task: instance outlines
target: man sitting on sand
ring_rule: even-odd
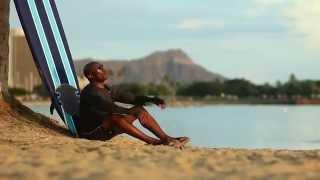
[[[84,75],[91,82],[81,91],[80,100],[80,119],[76,124],[80,137],[99,140],[107,140],[122,133],[125,133],[141,140],[149,144],[156,145],[167,145],[182,148],[190,139],[186,137],[181,137],[175,138],[168,135],[161,129],[159,125],[143,106],[146,103],[152,103],[164,108],[165,104],[164,100],[156,97],[136,96],[130,93],[126,93],[116,88],[110,88],[107,84],[107,80],[109,75],[103,65],[97,62],[91,62],[86,64],[83,70]],[[150,137],[134,126],[133,123],[137,118],[142,126],[152,132],[157,138]],[[131,108],[125,108],[117,105],[113,102],[118,102],[135,105]]]

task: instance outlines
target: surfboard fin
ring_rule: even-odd
[[[53,100],[51,100],[50,111],[51,116],[52,115],[54,111],[55,107],[54,106]]]
[[[59,103],[63,108],[65,112],[73,116],[74,115],[79,115],[80,99],[80,92],[75,87],[71,86],[68,84],[61,84],[56,90],[57,98]]]

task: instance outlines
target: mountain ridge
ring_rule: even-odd
[[[194,63],[193,59],[186,53],[180,49],[170,49],[165,51],[156,51],[146,56],[140,58],[128,60],[114,60],[110,59],[108,60],[91,58],[87,58],[81,59],[74,61],[76,73],[81,76],[83,74],[82,71],[84,65],[91,61],[96,61],[102,63],[104,66],[112,71],[112,75],[110,78],[111,82],[115,84],[124,83],[128,83],[151,84],[149,83],[159,84],[164,78],[168,78],[174,82],[187,83],[191,83],[197,81],[212,81],[216,80],[223,81],[227,79],[223,76],[217,73],[211,72],[199,65]]]

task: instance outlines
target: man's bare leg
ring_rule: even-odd
[[[131,109],[134,113],[138,114],[137,117],[142,126],[149,130],[161,140],[163,144],[168,144],[178,140],[184,143],[186,143],[190,139],[186,137],[174,138],[168,135],[162,130],[160,126],[152,116],[144,108],[140,106],[136,106]]]
[[[107,119],[102,125],[103,128],[107,130],[112,128],[110,127],[113,126],[117,126],[121,131],[125,133],[141,140],[149,144],[157,145],[161,144],[161,141],[157,139],[151,137],[147,135],[141,131],[132,124],[136,117],[129,115],[125,116],[121,115],[113,115]],[[116,133],[114,136],[117,135]]]

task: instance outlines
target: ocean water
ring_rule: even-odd
[[[185,107],[169,108],[162,110],[156,107],[147,107],[148,111],[154,116],[164,130],[164,131],[173,136],[187,136],[191,138],[191,144],[199,147],[220,148],[236,148],[259,149],[263,148],[286,149],[320,149],[320,106],[311,106],[257,105],[253,106],[249,105],[215,105],[213,106],[191,107]],[[33,110],[49,116],[49,105],[29,105]],[[136,120],[135,125],[147,132]],[[56,114],[53,117],[58,118]]]

